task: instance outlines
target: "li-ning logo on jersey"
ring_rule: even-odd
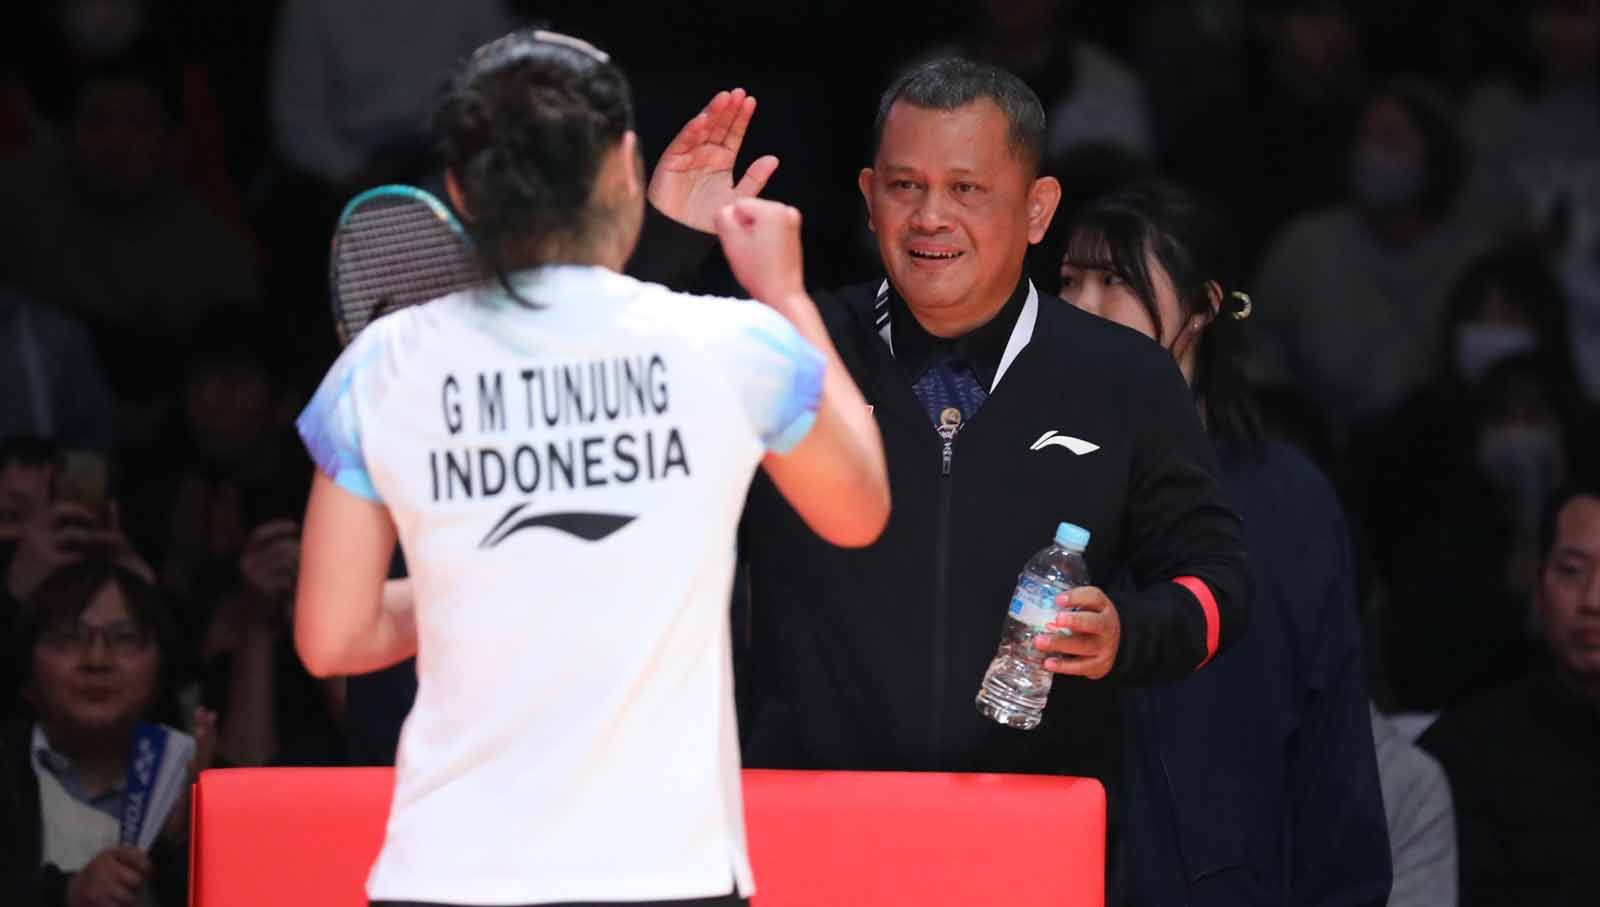
[[[513,506],[505,513],[479,544],[479,548],[494,548],[511,536],[521,531],[536,528],[548,528],[557,530],[590,542],[603,540],[631,523],[637,516],[595,512],[563,512],[533,515],[516,519],[528,505],[524,502]]]
[[[637,519],[639,515],[583,509],[590,492],[609,492],[632,485],[686,479],[692,474],[685,431],[676,423],[665,355],[645,354],[441,376],[439,401],[448,445],[427,452],[427,486],[434,504],[513,499],[479,542],[478,548],[494,548],[524,530],[548,528],[591,543],[606,539]],[[527,512],[532,499],[548,499],[553,506],[540,513]]]
[[[1099,450],[1099,445],[1072,436],[1060,435],[1055,430],[1044,432],[1030,447],[1030,451],[1039,451],[1048,447],[1057,446],[1065,448],[1075,454],[1081,456]]]

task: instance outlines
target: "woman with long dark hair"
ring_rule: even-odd
[[[1195,403],[1216,444],[1228,502],[1242,517],[1255,577],[1252,630],[1237,647],[1206,670],[1169,686],[1131,689],[1125,693],[1123,719],[1132,743],[1123,752],[1129,798],[1167,799],[1178,829],[1175,838],[1151,827],[1128,827],[1124,879],[1134,903],[1384,903],[1390,888],[1390,855],[1360,648],[1348,534],[1332,487],[1306,457],[1265,435],[1239,367],[1240,329],[1254,308],[1233,271],[1230,232],[1213,211],[1186,190],[1169,182],[1143,180],[1087,205],[1068,228],[1060,294],[1070,304],[1143,333],[1167,348],[1193,389]],[[1184,866],[1186,878],[1162,870]]]
[[[746,489],[759,463],[817,533],[839,545],[868,545],[888,520],[888,484],[877,429],[804,290],[796,211],[749,198],[721,207],[715,225],[733,273],[760,303],[681,295],[620,273],[638,238],[646,194],[627,78],[605,53],[572,36],[525,30],[484,45],[460,66],[435,117],[450,192],[486,268],[480,286],[379,318],[348,346],[299,421],[317,467],[304,527],[295,623],[297,650],[314,675],[360,674],[417,655],[419,691],[400,738],[392,813],[367,893],[376,902],[488,905],[617,902],[733,903],[752,890],[742,825],[727,619],[735,536]],[[407,558],[410,594],[385,596],[384,582],[397,536]]]

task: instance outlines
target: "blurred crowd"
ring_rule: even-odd
[[[312,679],[295,658],[289,631],[301,514],[312,470],[291,423],[338,350],[328,310],[325,251],[339,208],[355,191],[385,182],[439,183],[426,119],[447,65],[517,23],[542,19],[612,50],[638,87],[640,138],[648,161],[716,89],[743,85],[761,101],[745,152],[783,160],[766,192],[805,211],[808,274],[820,285],[872,278],[878,266],[855,189],[879,87],[912,62],[950,54],[982,59],[1020,74],[1046,103],[1050,170],[1066,190],[1056,220],[1135,177],[1166,174],[1206,194],[1229,216],[1249,267],[1251,372],[1271,431],[1303,448],[1333,478],[1353,531],[1369,681],[1376,704],[1429,750],[1428,726],[1545,669],[1552,657],[1534,598],[1547,545],[1546,501],[1597,456],[1600,392],[1600,0],[1159,0],[1114,4],[1044,0],[759,4],[730,2],[541,4],[527,0],[20,0],[6,6],[0,65],[0,617],[7,791],[29,770],[42,727],[67,790],[92,809],[114,810],[129,726],[143,718],[195,735],[207,765],[289,765],[349,763],[341,682]],[[1591,759],[1570,781],[1572,803],[1600,805],[1600,702],[1552,710],[1556,735]],[[1541,737],[1507,712],[1474,732],[1539,766]],[[161,863],[95,853],[77,888],[163,873]],[[1029,257],[1040,291],[1058,290],[1059,230]],[[1459,786],[1475,758],[1441,736],[1434,753]],[[733,291],[731,276],[714,260],[695,277],[702,290]],[[1600,844],[1600,811],[1560,832]],[[153,886],[145,897],[176,905],[183,890]]]

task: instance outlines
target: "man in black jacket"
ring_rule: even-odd
[[[1216,466],[1184,382],[1170,357],[1142,336],[1039,295],[1023,274],[1027,246],[1042,239],[1061,193],[1054,179],[1038,175],[1045,120],[1038,99],[1017,79],[992,67],[948,59],[923,66],[897,81],[884,95],[877,119],[875,161],[859,178],[888,279],[832,292],[813,292],[835,346],[875,412],[889,461],[894,509],[886,533],[869,549],[841,550],[815,539],[767,481],[758,479],[749,499],[741,542],[749,583],[750,642],[742,684],[754,702],[744,748],[747,765],[844,769],[1039,771],[1098,777],[1114,792],[1119,739],[1115,688],[1096,679],[1141,683],[1181,677],[1205,664],[1243,632],[1250,591],[1238,520],[1221,502]],[[977,715],[973,698],[996,647],[1013,584],[1028,556],[1048,543],[1059,520],[1092,530],[1087,559],[1100,588],[1076,590],[1069,603],[1084,610],[1064,618],[1074,635],[1046,641],[1058,679],[1041,727],[1028,733],[1002,727]],[[731,165],[754,102],[720,96],[668,149],[650,187],[656,209],[694,228],[709,194],[748,193],[776,164],[763,157],[736,188]],[[716,123],[741,102],[744,117],[721,131],[725,153],[714,154]]]

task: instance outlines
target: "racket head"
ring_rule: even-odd
[[[334,233],[329,263],[332,312],[341,343],[348,344],[361,330],[382,314],[463,290],[482,281],[482,274],[468,235],[448,207],[427,191],[409,185],[379,185],[354,197],[343,210]]]

